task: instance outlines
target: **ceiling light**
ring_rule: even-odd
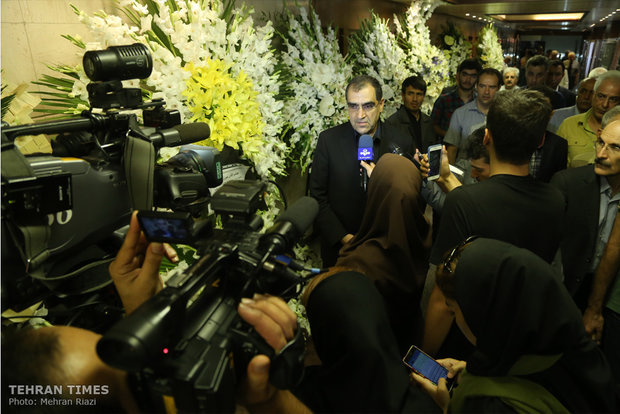
[[[573,13],[556,13],[534,14],[511,14],[491,15],[491,17],[502,20],[510,22],[529,21],[533,20],[538,21],[577,21],[582,19],[586,12],[577,12]]]
[[[478,17],[474,15],[471,17],[475,18]]]
[[[466,13],[465,16],[470,16],[470,14],[468,13]]]

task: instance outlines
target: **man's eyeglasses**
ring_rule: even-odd
[[[370,102],[362,104],[361,105],[361,109],[364,111],[369,111],[375,108],[378,105],[374,102]],[[351,111],[359,111],[360,107],[360,104],[352,103],[347,103],[348,109]]]
[[[443,262],[443,272],[453,273],[451,265],[452,262],[458,253],[464,246],[480,237],[477,235],[473,235],[468,237],[451,250]]]

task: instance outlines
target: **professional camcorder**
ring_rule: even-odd
[[[131,381],[141,409],[146,412],[165,412],[173,400],[176,412],[185,413],[208,412],[233,412],[235,407],[236,384],[245,374],[249,360],[259,352],[272,357],[270,380],[277,388],[286,389],[297,385],[303,374],[304,343],[299,328],[295,339],[276,355],[255,331],[237,315],[237,305],[242,297],[251,297],[255,293],[267,293],[288,299],[299,293],[297,289],[305,280],[277,257],[288,252],[312,223],[318,212],[318,204],[313,198],[303,197],[295,203],[263,234],[259,233],[263,222],[254,212],[262,199],[265,183],[247,180],[228,182],[214,194],[210,204],[213,210],[224,218],[223,229],[214,229],[210,226],[186,228],[176,222],[180,216],[148,212],[139,219],[148,239],[161,238],[156,229],[164,229],[176,240],[185,234],[200,253],[200,259],[187,270],[178,270],[169,280],[165,288],[111,328],[98,343],[97,351],[102,360],[112,366],[131,372]]]
[[[152,60],[148,48],[140,43],[84,53],[83,65],[92,82],[87,87],[91,108],[76,118],[2,128],[2,217],[3,307],[19,310],[45,298],[73,296],[95,291],[110,283],[107,266],[114,256],[123,238],[114,232],[128,224],[132,209],[151,209],[155,206],[189,212],[195,217],[206,209],[210,196],[209,189],[222,184],[222,172],[219,152],[213,148],[187,144],[210,137],[209,126],[203,123],[182,124],[178,110],[167,110],[162,100],[143,103],[140,88],[123,88],[122,80],[148,77],[152,70]],[[59,134],[52,142],[53,155],[37,154],[24,156],[15,148],[14,140],[21,135]],[[162,147],[183,145],[179,153],[166,163],[156,164],[157,150]],[[143,125],[139,124],[136,114],[142,112]]]
[[[210,135],[206,124],[179,125],[180,119],[160,101],[142,104],[140,91],[123,89],[120,80],[148,77],[152,64],[148,48],[138,44],[85,53],[84,69],[93,82],[87,86],[92,109],[83,112],[81,118],[2,128],[2,190],[3,294],[5,307],[19,308],[49,297],[64,300],[96,290],[110,282],[107,267],[123,241],[118,229],[126,226],[134,209],[148,240],[181,243],[195,246],[200,258],[186,270],[176,269],[163,290],[108,329],[96,347],[99,355],[109,365],[128,371],[136,399],[144,412],[168,412],[171,406],[179,413],[234,411],[237,383],[245,374],[249,360],[259,352],[271,357],[270,381],[279,388],[295,387],[303,375],[304,342],[299,328],[296,337],[276,355],[266,342],[236,314],[240,298],[263,292],[287,299],[298,293],[305,279],[297,272],[305,267],[286,255],[311,224],[318,213],[318,203],[310,197],[301,198],[280,216],[268,231],[260,233],[264,222],[255,212],[264,202],[265,183],[248,180],[226,182],[212,196],[209,189],[222,185],[222,171],[219,152],[213,148],[185,145]],[[53,143],[53,155],[22,155],[12,142],[17,136],[37,134],[60,134]],[[163,164],[155,164],[156,151],[163,146],[182,146],[178,154]],[[221,229],[208,219],[194,220],[209,207],[221,218]],[[22,260],[15,261],[7,247],[14,246]],[[144,125],[138,125],[135,109],[142,109]],[[159,211],[156,206],[174,211]]]

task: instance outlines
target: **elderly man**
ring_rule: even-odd
[[[314,156],[309,185],[310,195],[319,201],[319,212],[315,224],[321,238],[321,254],[324,268],[335,264],[340,248],[352,238],[359,228],[366,204],[366,193],[361,185],[361,174],[365,174],[359,161],[357,152],[360,135],[371,135],[373,142],[373,159],[375,163],[383,153],[390,152],[396,145],[405,153],[415,154],[415,149],[408,133],[391,124],[384,124],[379,120],[384,104],[381,86],[377,80],[369,76],[358,76],[349,83],[346,89],[346,95],[349,117],[349,121],[322,132],[319,136]]]
[[[457,109],[454,113],[451,119],[449,128],[444,139],[448,156],[448,160],[450,164],[454,164],[459,159],[465,158],[464,150],[467,138],[473,131],[486,123],[486,117],[492,100],[499,88],[501,80],[501,75],[496,69],[490,68],[486,68],[480,73],[476,88],[477,95],[475,100]]]
[[[595,151],[594,144],[597,138],[596,131],[600,130],[602,117],[606,112],[620,103],[620,71],[614,70],[605,73],[598,78],[595,83],[591,109],[582,114],[569,117],[563,121],[556,133],[568,141],[568,164],[571,168],[593,163],[595,158]]]
[[[597,78],[594,77],[584,79],[580,82],[576,99],[575,105],[568,107],[555,110],[550,121],[547,129],[552,132],[557,133],[558,128],[566,118],[586,112],[591,108],[594,86]]]
[[[576,98],[575,94],[568,89],[559,85],[563,77],[565,72],[565,68],[563,64],[560,60],[556,59],[550,59],[549,62],[548,77],[547,75],[546,85],[552,89],[560,94],[564,98],[565,107],[574,105]]]
[[[606,113],[602,120],[601,128],[597,131],[595,164],[567,170],[557,173],[551,183],[561,190],[566,200],[567,210],[565,225],[567,230],[561,244],[562,259],[566,286],[580,308],[584,313],[584,322],[586,329],[596,341],[601,342],[604,352],[609,355],[616,381],[620,383],[620,359],[617,354],[620,344],[620,284],[618,276],[618,245],[620,241],[620,227],[612,232],[612,228],[619,227],[617,222],[620,194],[620,107],[617,106]],[[610,247],[615,251],[608,251]]]
[[[506,67],[503,71],[503,84],[499,90],[510,90],[514,88],[519,88],[517,84],[519,77],[519,69],[515,67]]]
[[[457,86],[456,90],[442,95],[438,97],[434,104],[431,116],[436,133],[439,137],[443,138],[447,132],[452,115],[456,109],[473,100],[474,94],[474,87],[481,71],[482,67],[478,60],[472,58],[465,60],[459,65],[456,76]]]
[[[421,108],[423,102],[426,95],[427,86],[425,81],[419,76],[411,76],[404,80],[401,87],[402,99],[403,105],[391,116],[385,122],[393,124],[400,128],[409,132],[414,146],[422,152],[426,152],[428,147],[438,142],[433,126],[432,121],[428,115],[422,113]]]

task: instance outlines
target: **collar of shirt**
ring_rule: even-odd
[[[595,133],[596,132],[591,130],[587,121],[592,114],[592,109],[588,109],[590,110],[586,111],[578,122],[578,125],[588,132],[595,134]]]

